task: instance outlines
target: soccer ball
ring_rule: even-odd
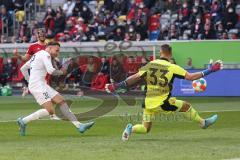
[[[206,80],[204,78],[200,78],[200,79],[195,80],[192,82],[192,86],[195,91],[198,92],[202,92],[206,90],[207,84]]]

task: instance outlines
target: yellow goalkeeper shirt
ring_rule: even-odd
[[[184,79],[185,75],[187,71],[178,65],[172,64],[166,59],[165,58],[161,58],[150,62],[146,65],[139,69],[138,75],[139,74],[145,78],[146,86],[146,94],[144,107],[148,109],[154,109],[161,106],[164,102],[166,100],[171,96],[171,92],[173,83],[175,77],[179,78]]]

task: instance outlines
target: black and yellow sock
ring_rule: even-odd
[[[190,109],[186,112],[184,112],[184,116],[189,119],[193,121],[195,121],[201,123],[205,120],[204,119],[200,117],[197,111],[192,107],[190,107]]]

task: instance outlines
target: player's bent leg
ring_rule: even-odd
[[[156,119],[155,118],[155,112],[154,110],[144,109],[143,116],[143,120],[142,124],[137,124],[133,126],[132,131],[134,133],[142,134],[146,134],[146,133],[150,132],[152,125],[152,120]]]
[[[149,132],[150,132],[152,126],[152,122],[143,122],[142,124],[138,124],[134,125],[132,129],[132,133],[145,134]]]
[[[143,122],[144,127],[147,129],[147,133],[150,132],[150,131],[152,127],[152,122]]]
[[[84,133],[87,130],[91,128],[94,124],[94,122],[85,123],[81,123],[77,120],[76,116],[72,113],[69,107],[64,99],[61,95],[57,94],[57,95],[52,98],[52,99],[55,103],[59,104],[60,108],[60,110],[65,117],[74,124],[74,125],[78,130],[80,133]]]
[[[133,126],[131,123],[127,124],[127,125],[125,129],[122,134],[122,140],[125,141],[129,140],[131,134],[134,133],[140,134],[144,134],[148,133],[151,130],[152,122],[144,122],[141,124],[137,124]]]
[[[177,100],[175,97],[171,97],[167,102],[166,100],[162,106],[161,106],[164,111],[183,112],[182,113],[184,114],[185,118],[189,119],[190,120],[197,121],[201,126],[204,122],[204,119],[201,118],[195,110],[196,109],[192,108],[191,104],[187,102],[181,100]]]
[[[42,104],[42,107],[46,109],[48,111],[49,115],[53,115],[55,112],[53,107],[53,103],[51,101],[47,101],[49,102],[44,102],[46,103]]]
[[[53,102],[54,102],[60,106],[60,111],[62,112],[63,116],[67,118],[70,121],[77,127],[75,128],[79,128],[80,124],[80,123],[75,116],[71,111],[69,107],[62,96],[59,94],[56,95],[52,98]]]
[[[191,120],[198,122],[203,129],[205,129],[209,127],[211,125],[215,123],[218,117],[217,115],[214,115],[209,118],[205,119],[201,118],[196,110],[192,107],[190,103],[183,101],[182,102],[182,106],[180,110],[178,111],[180,112],[184,112],[185,117]]]
[[[134,133],[140,134],[144,134],[148,133],[151,130],[152,124],[151,120],[152,121],[155,117],[154,113],[152,113],[149,111],[145,109],[144,111],[143,120],[142,124],[137,124],[133,126],[131,123],[128,124],[124,130],[122,134],[122,140],[125,141],[129,140],[131,134]]]
[[[182,104],[182,106],[180,110],[178,111],[181,112],[186,112],[190,110],[191,106],[191,104],[187,102],[183,101]]]
[[[186,118],[190,120],[198,122],[200,125],[200,126],[204,125],[204,120],[203,118],[199,116],[198,112],[192,107],[190,103],[184,101],[178,100],[176,100],[176,105],[181,106],[179,112],[183,112],[183,113],[185,117]]]
[[[64,99],[59,93],[48,85],[45,86],[45,87],[49,96],[54,103],[63,101]],[[53,120],[61,120],[61,118],[57,117],[55,113],[51,115],[50,114],[50,119]],[[53,101],[52,98],[55,98]],[[57,95],[59,96],[56,96]]]
[[[57,94],[53,96],[52,101],[57,104],[60,104],[65,102],[65,101],[64,97],[59,94]]]

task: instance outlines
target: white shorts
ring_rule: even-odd
[[[47,102],[51,101],[51,99],[57,95],[58,93],[59,95],[59,93],[48,85],[44,85],[40,87],[29,88],[30,93],[32,94],[39,105],[41,105]]]

